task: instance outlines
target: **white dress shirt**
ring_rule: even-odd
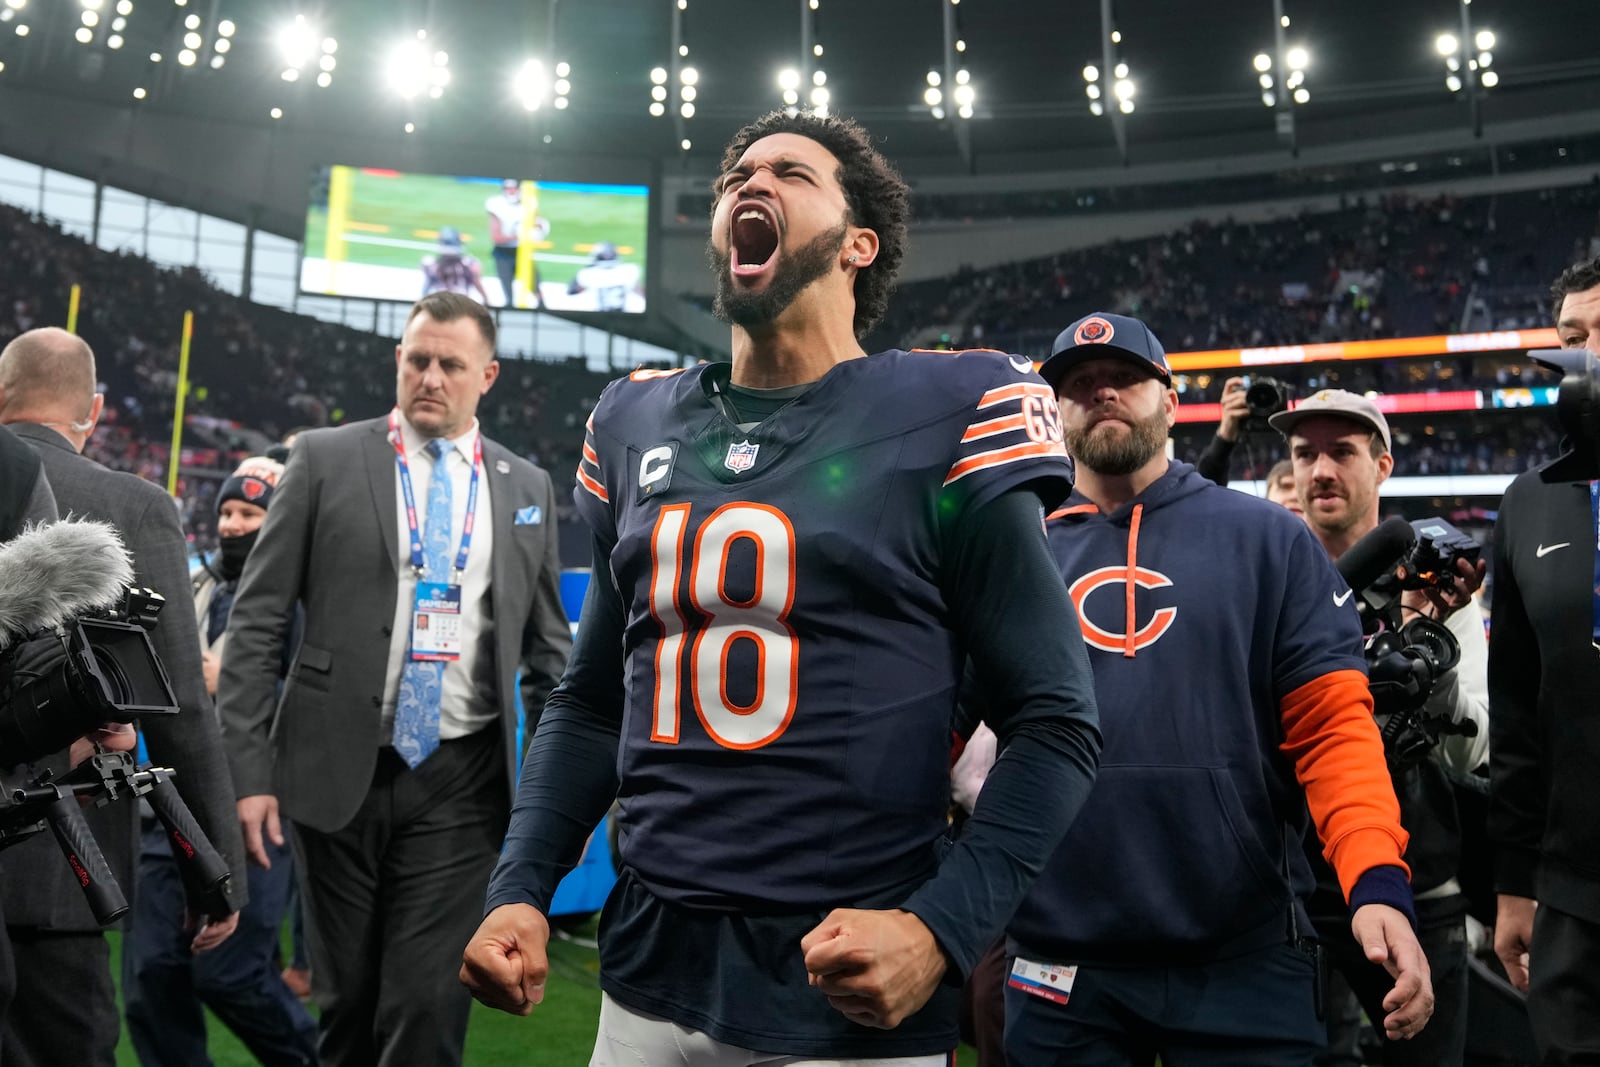
[[[440,740],[464,737],[490,724],[499,714],[494,676],[493,623],[490,590],[494,521],[487,473],[480,470],[474,529],[466,566],[461,578],[461,659],[444,664],[440,719]],[[398,464],[394,464],[394,480],[397,532],[400,564],[394,617],[382,709],[384,739],[391,736],[401,673],[408,654],[417,579],[412,567],[408,523]],[[452,529],[449,545],[452,566],[459,550],[471,480],[473,452],[480,432],[476,419],[466,431],[447,442],[452,448],[443,455],[451,476]],[[430,439],[417,432],[401,414],[399,420],[416,503],[419,538],[426,542],[427,494],[435,461],[426,446]],[[451,574],[425,576],[430,581],[451,581]]]

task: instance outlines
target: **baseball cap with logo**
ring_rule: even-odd
[[[1165,385],[1171,385],[1171,370],[1163,346],[1148,327],[1136,318],[1102,312],[1096,312],[1079,319],[1060,333],[1054,343],[1051,356],[1042,363],[1039,373],[1054,388],[1067,370],[1078,363],[1101,358],[1119,358],[1132,362],[1149,371]]]
[[[1373,400],[1346,390],[1324,389],[1299,402],[1292,409],[1269,416],[1268,423],[1286,437],[1291,435],[1298,424],[1307,419],[1322,416],[1342,418],[1365,426],[1378,435],[1387,450],[1392,448],[1390,429],[1384,415]]]

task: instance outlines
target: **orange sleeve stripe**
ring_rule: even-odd
[[[1062,507],[1046,516],[1047,521],[1075,514],[1099,511],[1097,505],[1089,503]]]
[[[609,503],[609,498],[606,488],[602,484],[592,477],[580,466],[577,471],[577,479],[580,485],[603,502]]]
[[[1012,400],[1019,400],[1030,395],[1048,397],[1053,403],[1055,395],[1048,386],[1039,383],[1027,382],[1020,382],[991,389],[984,393],[977,406],[979,410]]]
[[[583,458],[598,468],[599,462],[597,454],[588,441],[584,441],[582,448],[582,454]]]
[[[1375,866],[1392,865],[1410,872],[1402,857],[1409,839],[1400,822],[1399,807],[1390,778],[1365,674],[1356,670],[1341,670],[1319,677],[1286,695],[1279,704],[1285,738],[1281,749],[1292,759],[1325,855],[1335,872],[1346,898],[1361,875]]]
[[[594,428],[593,423],[593,413],[591,412],[585,424],[586,432],[592,433]]]
[[[1022,414],[1003,416],[970,425],[961,439],[963,443],[1012,431],[1025,429],[1025,419]]]
[[[947,486],[972,473],[1029,458],[1056,455],[1065,456],[1064,446],[1058,442],[1035,442],[976,454],[958,462],[952,468],[943,484]]]

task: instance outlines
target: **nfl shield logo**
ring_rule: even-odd
[[[759,444],[752,444],[748,440],[741,442],[731,443],[724,464],[727,469],[736,473],[744,473],[753,467],[759,450]]]

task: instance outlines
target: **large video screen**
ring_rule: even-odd
[[[646,306],[645,275],[649,196],[646,186],[552,182],[506,177],[476,177],[409,174],[391,170],[332,165],[315,174],[306,221],[300,288],[308,294],[412,302],[431,291],[446,290],[467,294],[490,306],[570,312],[643,312]]]

